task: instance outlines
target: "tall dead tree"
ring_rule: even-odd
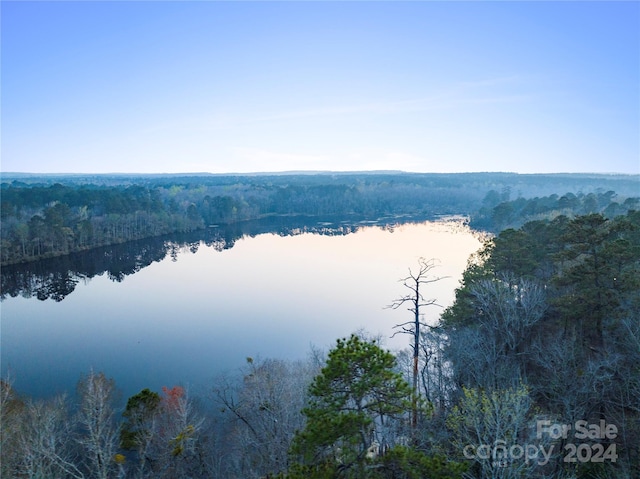
[[[418,268],[415,272],[410,267],[408,276],[399,280],[409,292],[394,301],[386,308],[397,309],[408,303],[408,310],[413,313],[413,319],[409,321],[395,325],[393,329],[397,329],[393,336],[397,334],[408,334],[412,336],[413,365],[412,390],[412,429],[417,428],[418,412],[418,389],[419,367],[420,337],[421,326],[428,327],[430,326],[423,322],[421,316],[421,308],[434,305],[439,306],[436,299],[426,299],[423,294],[425,286],[445,278],[431,275],[431,271],[438,266],[438,261],[434,258],[427,260],[421,257],[418,261]]]

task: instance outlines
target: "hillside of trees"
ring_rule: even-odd
[[[158,391],[143,390],[124,401],[117,398],[117,385],[104,374],[91,371],[80,380],[76,396],[36,400],[20,396],[7,377],[1,384],[1,477],[95,478],[312,478],[636,479],[640,473],[640,211],[631,211],[610,219],[600,213],[531,221],[516,229],[503,229],[470,260],[453,303],[435,324],[423,324],[422,313],[437,302],[429,294],[429,283],[439,280],[433,263],[422,259],[405,280],[407,296],[389,302],[407,309],[407,322],[388,329],[407,333],[409,349],[392,354],[384,349],[380,340],[361,333],[340,339],[329,352],[313,350],[305,361],[248,358],[242,372],[219,377],[208,392],[197,396],[177,385]]]
[[[498,232],[508,228],[518,228],[528,222],[546,219],[552,219],[559,216],[567,216],[571,217],[599,213],[610,219],[625,214],[629,211],[640,208],[640,190],[637,196],[618,197],[615,191],[599,191],[586,194],[581,192],[576,195],[570,192],[560,196],[556,194],[542,197],[525,198],[521,197],[511,201],[503,201],[503,195],[492,189],[485,197],[479,210],[471,216],[470,226],[478,230]]]
[[[29,175],[4,173],[0,187],[0,254],[0,264],[7,265],[65,255],[100,247],[173,233],[199,231],[211,225],[230,224],[277,215],[338,216],[356,215],[366,219],[391,216],[475,215],[478,227],[501,228],[529,215],[587,213],[623,214],[635,205],[629,198],[638,197],[638,175],[523,175],[503,173],[435,174],[384,173],[300,174],[227,176],[205,175],[178,176],[174,175]],[[561,198],[543,196],[564,194]]]
[[[491,421],[503,422],[514,438],[531,439],[533,420],[572,426],[566,438],[545,435],[560,455],[543,468],[550,477],[638,477],[640,473],[640,316],[640,211],[633,211],[610,220],[599,214],[526,223],[519,229],[506,229],[486,245],[470,263],[456,295],[456,302],[442,314],[439,330],[444,337],[443,358],[450,363],[457,414],[454,432],[460,435],[471,434],[490,442],[501,439],[500,432],[490,428],[487,419],[478,417],[491,411]],[[609,438],[595,434],[586,439],[577,433],[577,421],[600,425],[611,424],[617,430]],[[474,467],[477,477],[517,477],[515,464],[513,476],[499,475],[505,469],[488,461],[477,461]],[[606,461],[595,453],[601,449],[618,454]],[[571,456],[573,446],[581,447],[580,456]],[[535,477],[531,471],[525,477]]]

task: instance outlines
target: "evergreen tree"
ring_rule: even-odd
[[[349,339],[339,339],[335,348],[329,353],[326,365],[314,380],[309,390],[310,395],[309,406],[302,411],[307,417],[306,428],[295,437],[292,451],[306,464],[317,465],[328,463],[338,463],[342,469],[354,471],[354,477],[364,477],[368,453],[374,444],[382,445],[393,439],[384,434],[389,420],[403,416],[410,408],[411,388],[395,369],[395,357],[380,347],[353,334]]]

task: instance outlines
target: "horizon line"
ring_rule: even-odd
[[[204,171],[196,172],[120,172],[116,171],[110,172],[34,172],[16,171],[0,172],[0,177],[6,176],[264,176],[311,175],[335,175],[358,174],[397,174],[418,175],[422,174],[437,175],[495,174],[524,175],[567,175],[640,176],[640,172],[636,173],[612,172],[577,171],[523,173],[512,171],[492,171],[488,170],[476,171],[443,172],[429,171],[383,170],[281,170],[276,171],[228,172],[208,172]]]

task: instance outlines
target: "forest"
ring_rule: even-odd
[[[206,393],[197,395],[180,385],[168,385],[158,392],[145,389],[125,400],[119,397],[116,383],[102,372],[89,371],[79,380],[76,394],[42,399],[23,397],[5,377],[0,387],[1,476],[20,478],[317,478],[632,479],[640,477],[640,212],[632,201],[613,202],[608,190],[593,193],[599,209],[610,211],[560,214],[566,200],[543,194],[523,203],[483,192],[485,210],[476,218],[490,219],[498,230],[469,261],[452,305],[445,310],[436,324],[423,323],[423,312],[437,303],[428,286],[439,279],[436,261],[425,257],[409,267],[409,275],[401,280],[407,294],[391,301],[389,307],[406,309],[407,322],[390,327],[388,332],[407,335],[407,349],[394,352],[384,349],[384,340],[360,331],[338,340],[329,351],[311,350],[308,357],[299,361],[247,358],[242,373],[220,375]],[[547,204],[551,213],[513,228],[500,228],[530,215],[522,212],[528,204]],[[511,205],[508,220],[496,222],[494,209],[502,204]],[[577,209],[594,204],[587,194],[575,194]]]
[[[274,216],[348,216],[372,219],[387,216],[413,216],[464,215],[473,217],[473,227],[494,231],[530,220],[563,215],[602,213],[609,218],[636,208],[640,196],[638,175],[523,175],[503,173],[426,174],[388,172],[384,173],[335,173],[227,176],[221,175],[51,175],[3,174],[0,189],[0,264],[8,265],[67,255],[106,246],[169,234],[203,231],[209,226],[234,224]]]
[[[328,236],[339,236],[351,234],[372,225],[372,221],[361,221],[360,217],[340,216],[292,216],[271,216],[257,220],[244,221],[183,233],[176,233],[95,248],[77,253],[4,266],[0,271],[0,300],[12,297],[35,297],[42,301],[50,299],[59,302],[75,291],[78,284],[106,273],[112,281],[121,282],[128,276],[168,257],[176,261],[180,251],[187,250],[194,254],[201,248],[211,248],[219,252],[233,248],[237,241],[248,237],[252,238],[262,234],[276,234],[280,236],[293,236],[307,233]],[[387,217],[376,219],[375,226],[390,230],[401,224],[426,221],[431,218],[418,216],[409,218]]]

